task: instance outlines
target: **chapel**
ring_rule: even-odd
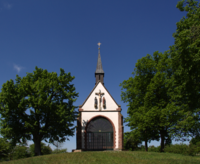
[[[85,100],[82,105],[80,105],[78,110],[79,114],[77,119],[76,140],[76,150],[84,151],[107,150],[122,150],[123,146],[123,117],[121,113],[121,106],[117,104],[117,103],[113,98],[106,88],[104,82],[104,73],[102,65],[101,57],[100,52],[100,47],[101,43],[99,41],[98,46],[98,56],[97,65],[95,73],[95,85],[91,92]]]

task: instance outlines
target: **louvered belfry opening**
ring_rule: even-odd
[[[103,117],[97,117],[90,121],[87,127],[86,139],[87,145],[87,150],[109,150],[113,149],[113,128],[111,123],[110,122],[110,121]]]

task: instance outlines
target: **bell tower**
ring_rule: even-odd
[[[102,66],[101,58],[100,53],[100,47],[101,43],[100,42],[96,45],[98,45],[98,56],[97,65],[95,73],[96,82],[95,85],[96,85],[98,81],[102,81],[101,82],[104,86],[104,72]]]

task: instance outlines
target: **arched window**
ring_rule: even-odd
[[[113,128],[111,123],[110,122],[110,121],[103,117],[99,117],[95,118],[89,122],[89,125],[87,127],[87,132],[113,132]]]

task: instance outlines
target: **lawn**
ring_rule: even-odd
[[[38,157],[32,157],[24,159],[15,160],[11,161],[3,162],[1,163],[12,164],[200,164],[200,157],[182,156],[184,155],[165,153],[146,152],[132,151],[104,151],[102,152],[84,152],[56,154],[46,155]]]

